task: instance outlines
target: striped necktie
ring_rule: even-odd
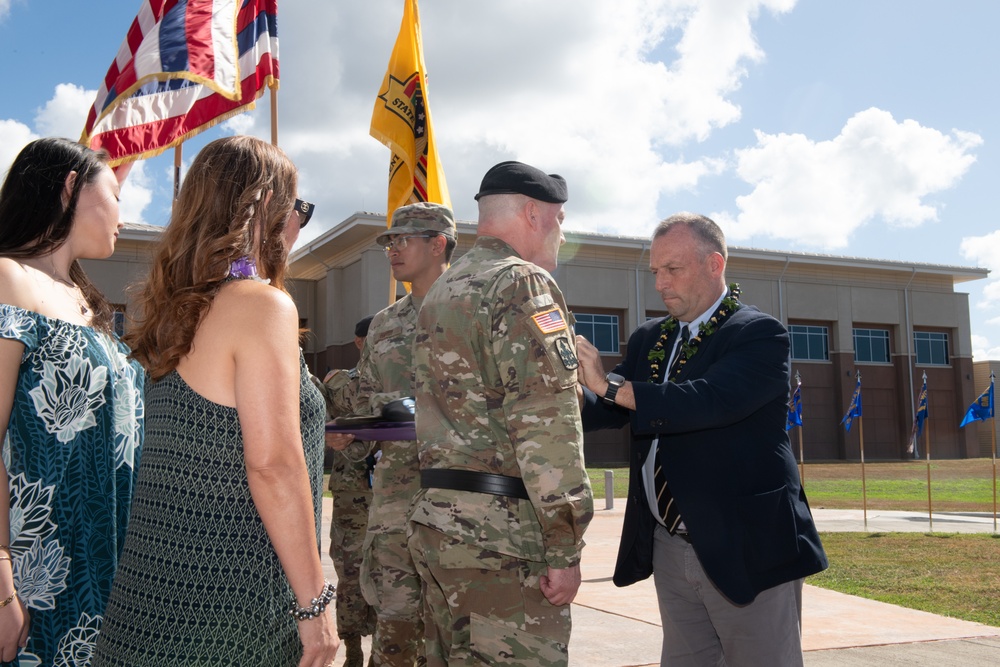
[[[660,517],[671,535],[675,534],[681,519],[679,511],[667,484],[667,480],[658,456],[654,474],[654,487],[656,491],[657,506]],[[680,333],[680,341],[675,352],[667,377],[671,376],[681,356],[681,345],[689,340],[689,326],[683,326]]]

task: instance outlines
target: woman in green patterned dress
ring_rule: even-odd
[[[127,359],[129,351],[113,334],[114,308],[91,283],[76,260],[110,257],[119,234],[118,184],[105,156],[67,139],[47,138],[30,142],[12,163],[0,194],[0,437],[5,438],[0,473],[0,640],[0,665],[85,665],[90,659],[121,550],[142,440],[142,369]]]
[[[128,534],[92,666],[171,667],[178,665],[240,665],[324,667],[332,663],[339,643],[333,618],[326,606],[333,598],[332,586],[324,580],[319,545],[325,405],[306,368],[298,343],[299,313],[283,286],[287,255],[302,225],[295,205],[296,169],[280,149],[253,137],[237,136],[212,141],[194,158],[138,299],[142,314],[128,340],[148,373],[145,447]]]

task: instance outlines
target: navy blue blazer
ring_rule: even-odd
[[[632,382],[637,408],[633,411],[607,404],[587,389],[582,410],[584,429],[618,428],[631,423],[630,478],[624,525],[614,577],[616,586],[627,586],[652,574],[652,549],[655,520],[648,506],[640,472],[655,436],[660,435],[658,456],[702,567],[721,592],[736,604],[750,604],[762,590],[824,570],[828,565],[799,477],[796,463],[785,428],[789,382],[789,336],[781,322],[751,306],[743,306],[701,343],[674,383],[650,383],[648,354],[660,335],[662,318],[645,323],[630,336],[625,360],[614,371]],[[665,346],[668,354],[679,331],[673,331]]]

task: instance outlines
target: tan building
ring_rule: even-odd
[[[957,428],[966,409],[982,390],[973,375],[968,294],[955,292],[956,284],[988,277],[986,269],[900,262],[730,247],[727,278],[742,285],[743,301],[777,317],[789,327],[792,343],[792,372],[802,377],[803,439],[806,460],[859,459],[861,430],[864,434],[866,460],[895,460],[906,458],[916,398],[925,371],[928,377],[931,444],[933,458],[962,458],[982,456],[977,427]],[[354,323],[388,305],[390,277],[388,262],[374,238],[386,225],[384,216],[357,212],[295,251],[290,258],[293,291],[304,326],[312,331],[304,345],[307,361],[316,373],[353,366],[358,356],[353,344]],[[596,342],[610,370],[624,355],[630,332],[644,320],[666,314],[648,269],[649,240],[640,238],[569,232],[555,276],[577,321],[577,331]],[[113,258],[87,267],[96,283],[117,303],[128,303],[121,285],[144,274],[147,247],[159,228],[128,225]],[[627,433],[607,432],[587,435],[586,454],[590,465],[622,464],[627,460]],[[848,435],[840,424],[860,370],[863,393],[862,428],[854,427]],[[475,224],[459,221],[457,257],[474,243]]]

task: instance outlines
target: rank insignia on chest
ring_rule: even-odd
[[[567,329],[567,323],[561,312],[558,308],[533,315],[532,318],[539,329],[543,334],[549,334]]]
[[[579,366],[578,359],[569,340],[564,337],[558,337],[555,342],[557,350],[560,356],[561,361],[568,370],[576,370]]]

